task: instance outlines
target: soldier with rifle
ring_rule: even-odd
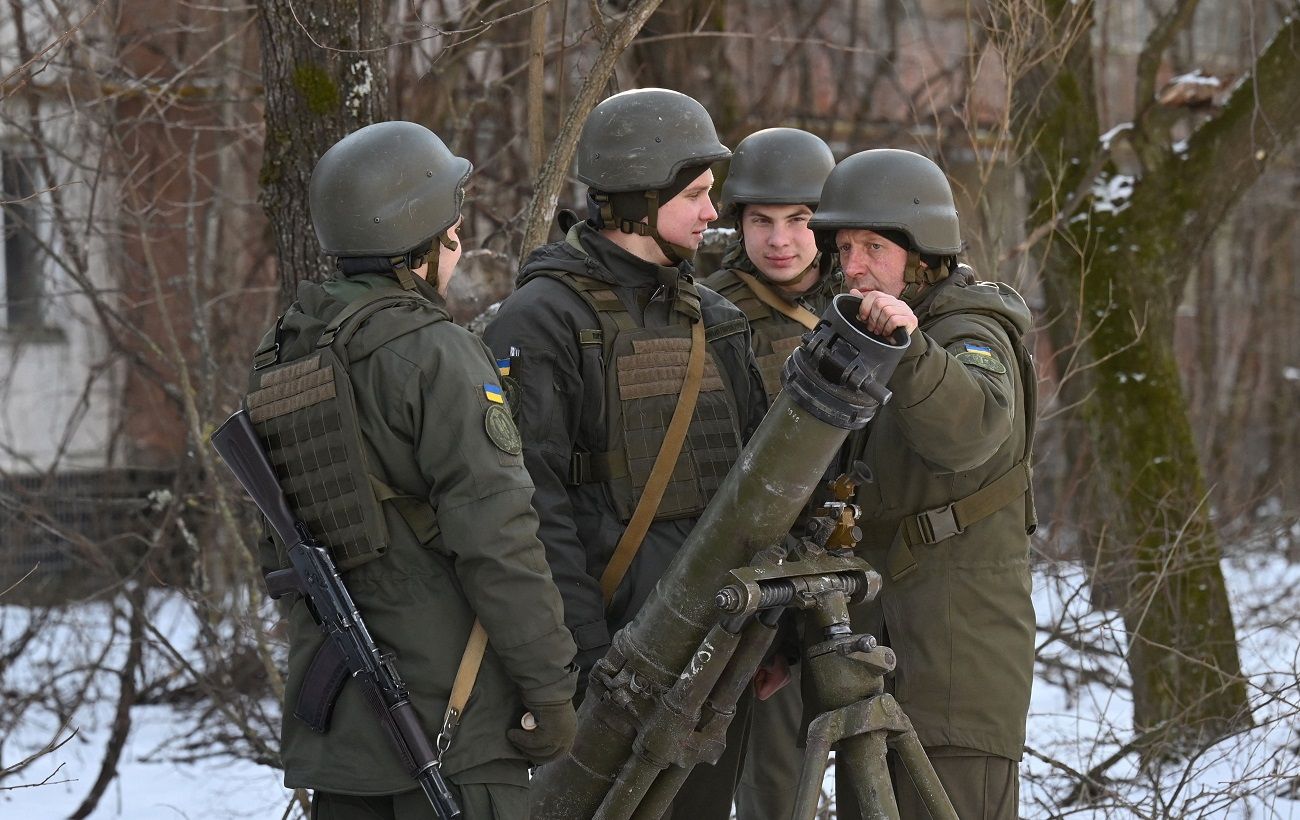
[[[904,329],[912,339],[888,385],[894,397],[847,447],[847,463],[861,462],[872,479],[858,486],[862,538],[857,552],[885,577],[880,597],[854,615],[854,629],[880,637],[898,657],[892,691],[912,723],[961,819],[1018,817],[1018,763],[1023,748],[1033,668],[1035,619],[1030,596],[1028,537],[1034,526],[1030,466],[1034,426],[1036,378],[1024,340],[1031,313],[1019,295],[1005,284],[977,281],[971,268],[956,263],[963,246],[951,188],[940,167],[909,150],[877,149],[854,154],[837,165],[827,180],[811,226],[823,251],[837,253],[851,292],[862,296],[859,318],[871,332],[885,336]],[[928,817],[912,781],[891,758],[891,773],[902,818]],[[838,817],[858,817],[852,790],[839,787]]]
[[[725,251],[721,268],[703,281],[739,307],[750,323],[754,351],[770,404],[780,391],[782,367],[805,333],[813,329],[832,298],[843,290],[843,273],[832,269],[833,253],[821,253],[808,223],[818,205],[824,181],[836,163],[829,147],[816,135],[795,128],[770,128],[751,134],[737,145],[721,192],[723,213],[735,221],[738,237]],[[742,775],[735,799],[740,820],[789,820],[803,758],[797,743],[802,710],[797,661],[798,642],[787,641],[775,651],[756,679],[757,698]]]
[[[326,151],[312,174],[309,202],[317,237],[339,268],[323,282],[306,282],[257,350],[247,404],[213,439],[262,508],[276,533],[262,543],[261,560],[272,592],[285,600],[290,643],[282,749],[286,786],[313,789],[313,818],[526,818],[529,767],[565,752],[574,736],[574,647],[536,529],[532,486],[491,354],[477,339],[450,321],[443,295],[461,252],[456,233],[470,162],[453,155],[434,133],[412,122],[385,122],[362,128]]]
[[[730,156],[705,109],[696,100],[671,90],[651,88],[618,93],[597,105],[585,122],[577,148],[577,178],[588,186],[588,219],[571,226],[564,240],[536,249],[524,262],[513,292],[484,334],[498,358],[508,362],[507,394],[519,416],[526,463],[536,484],[541,538],[564,601],[566,622],[576,642],[583,679],[609,649],[612,634],[632,620],[692,530],[762,416],[764,403],[744,315],[713,291],[694,282],[689,261],[716,212],[710,199],[711,165]],[[696,772],[675,805],[695,820],[729,817],[738,761],[733,756]],[[731,724],[743,733],[743,715]]]

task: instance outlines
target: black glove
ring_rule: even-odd
[[[537,724],[532,730],[517,728],[508,730],[507,739],[533,763],[539,765],[556,759],[568,751],[575,737],[577,726],[576,713],[571,700],[558,703],[542,704],[526,704]]]

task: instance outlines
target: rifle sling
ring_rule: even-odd
[[[333,711],[344,684],[351,676],[344,656],[334,639],[327,637],[310,663],[298,693],[294,714],[316,732],[327,733]],[[464,711],[476,680],[487,645],[486,631],[476,618],[457,670],[439,738],[439,750],[445,751]]]
[[[676,466],[696,405],[703,377],[706,351],[704,320],[698,319],[693,323],[691,348],[682,390],[647,482],[634,511],[600,579],[603,600],[607,608],[639,549],[663,498]]]
[[[769,286],[747,272],[733,269],[733,273],[751,288],[757,298],[769,307],[804,326],[807,330],[812,330],[817,324],[819,320],[817,316],[802,306],[791,303],[784,299]]]

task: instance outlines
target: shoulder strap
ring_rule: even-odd
[[[901,539],[889,551],[886,561],[891,577],[896,581],[914,571],[917,565],[910,548],[919,545],[932,545],[957,535],[1023,496],[1025,500],[1025,530],[1030,535],[1036,530],[1037,522],[1032,483],[1032,461],[1037,409],[1037,379],[1032,358],[1019,331],[1003,317],[993,313],[978,312],[996,321],[1007,335],[1017,359],[1024,405],[1025,444],[1021,460],[992,482],[961,499],[905,517],[900,524]]]
[[[682,390],[645,488],[600,580],[604,601],[607,608],[640,547],[661,502],[677,462],[697,401],[704,371],[706,342],[703,319],[693,323],[691,348]]]
[[[433,305],[426,300],[416,295],[404,292],[399,293],[375,291],[366,294],[348,303],[330,322],[321,333],[316,345],[318,349],[332,346],[337,339],[341,348],[345,347],[352,337],[367,319],[379,310],[404,303],[423,304]]]
[[[748,285],[760,301],[785,316],[795,321],[810,330],[816,326],[819,320],[817,316],[802,306],[791,303],[783,299],[768,286],[752,275],[743,271],[734,270],[735,275]]]

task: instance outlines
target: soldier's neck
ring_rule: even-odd
[[[635,234],[625,233],[617,229],[606,228],[600,231],[601,236],[631,254],[645,261],[662,266],[673,265],[652,237]]]

